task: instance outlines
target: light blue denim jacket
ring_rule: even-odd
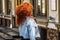
[[[27,19],[24,23],[24,25],[20,26],[19,27],[19,34],[21,37],[22,35],[24,39],[30,38],[28,39],[32,40],[36,40],[36,37],[40,37],[40,34],[38,29],[38,25],[36,24],[35,20],[29,17],[27,17]]]

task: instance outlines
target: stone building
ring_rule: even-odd
[[[60,8],[59,3],[60,1],[59,0],[55,0],[51,2],[50,0],[0,0],[0,24],[3,26],[9,26],[9,28],[12,24],[12,27],[16,26],[16,18],[17,18],[15,13],[16,9],[16,7],[22,3],[24,1],[30,2],[33,6],[34,7],[33,12],[34,17],[37,19],[38,23],[42,24],[47,26],[49,24],[46,22],[49,22],[49,18],[55,20],[56,23],[59,23],[60,22],[60,18],[59,14],[60,16],[59,12],[60,13],[59,9],[60,11],[59,6]],[[51,6],[53,5],[53,2],[55,7]],[[54,1],[55,1],[55,2],[54,3]]]

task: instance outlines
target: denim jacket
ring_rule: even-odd
[[[19,35],[23,37],[24,39],[28,39],[29,38],[31,40],[36,40],[36,37],[40,37],[40,32],[39,34],[38,26],[35,21],[35,20],[29,17],[27,17],[27,19],[24,23],[24,25],[20,26],[19,24]]]

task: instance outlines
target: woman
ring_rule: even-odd
[[[33,6],[29,3],[25,2],[23,3],[19,6],[17,7],[16,12],[17,18],[18,16],[17,20],[19,27],[19,33],[20,37],[24,37],[23,38],[22,40],[36,40],[37,37],[41,37],[40,36],[39,32],[38,27],[35,21],[32,13],[33,9]]]

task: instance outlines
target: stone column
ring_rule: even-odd
[[[5,9],[5,0],[2,0],[2,5],[3,13],[3,17],[4,19]]]
[[[16,5],[15,0],[12,0],[12,15],[15,16],[15,9]]]
[[[5,26],[4,14],[5,14],[5,0],[2,0],[2,7],[3,11],[2,22],[2,26]]]
[[[16,6],[15,0],[11,0],[12,5],[11,14],[11,22],[10,27],[11,29],[14,25],[14,23],[13,18],[15,21],[14,16],[15,18],[15,12],[16,8],[15,10]]]

